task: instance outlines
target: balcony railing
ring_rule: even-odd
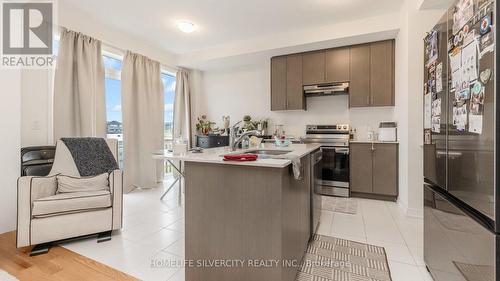
[[[123,169],[123,161],[124,157],[123,150],[123,139],[120,134],[117,138],[116,135],[108,135],[108,138],[116,138],[118,141],[118,157],[119,163],[118,163],[120,168]],[[172,149],[173,140],[171,136],[165,136],[164,141],[164,149],[167,150]],[[167,162],[165,165],[165,173],[168,174],[172,173],[173,170],[170,164]]]
[[[172,149],[173,140],[170,136],[170,138],[165,137],[164,140],[164,149],[167,150]],[[166,161],[165,168],[165,173],[168,174],[172,173],[172,166],[167,162]]]

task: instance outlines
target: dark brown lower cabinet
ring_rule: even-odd
[[[295,180],[291,165],[283,168],[259,167],[240,165],[206,163],[185,161],[185,260],[191,262],[185,266],[186,281],[252,281],[257,280],[294,281],[296,276],[299,264],[307,248],[310,235],[310,191],[311,186],[310,171],[310,156],[301,157],[302,176],[301,180]],[[220,266],[211,266],[203,262],[231,261],[233,260],[243,260],[244,264],[232,267]],[[256,266],[261,261],[280,261],[269,266]]]
[[[376,194],[392,196],[398,196],[398,144],[375,144],[373,154],[373,170],[372,174],[373,182],[373,193]]]
[[[367,193],[372,193],[372,145],[367,143],[360,143],[358,144],[351,144],[350,155],[350,187],[352,192]]]
[[[351,195],[356,196],[390,200],[396,200],[398,195],[398,144],[394,143],[350,143],[350,181]]]

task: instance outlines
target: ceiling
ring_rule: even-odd
[[[363,18],[398,12],[401,7],[403,0],[253,0],[249,1],[231,0],[150,0],[146,1],[128,0],[64,0],[94,16],[99,21],[130,34],[162,49],[175,54],[184,54],[192,52],[197,52],[227,44],[302,29],[319,27]],[[198,26],[198,30],[190,34],[185,34],[176,29],[175,20],[190,20]]]

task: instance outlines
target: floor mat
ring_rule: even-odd
[[[494,266],[476,265],[470,264],[454,261],[455,266],[456,266],[465,278],[466,280],[471,281],[491,281],[495,280],[494,273]]]
[[[392,281],[385,251],[383,247],[376,246],[322,235],[315,235],[313,239],[309,244],[307,251],[303,259],[301,268],[299,270],[296,281],[371,281],[375,280],[386,281]]]
[[[351,214],[356,214],[357,212],[358,206],[358,202],[356,199],[350,198],[345,198],[325,196],[322,196],[322,209],[325,210],[336,212],[346,213]]]

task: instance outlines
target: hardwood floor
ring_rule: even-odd
[[[0,268],[6,271],[20,280],[123,280],[139,280],[122,272],[68,250],[62,247],[56,246],[52,247],[47,254],[31,257],[28,254],[32,247],[28,247],[17,249],[15,246],[15,231],[0,234]]]

